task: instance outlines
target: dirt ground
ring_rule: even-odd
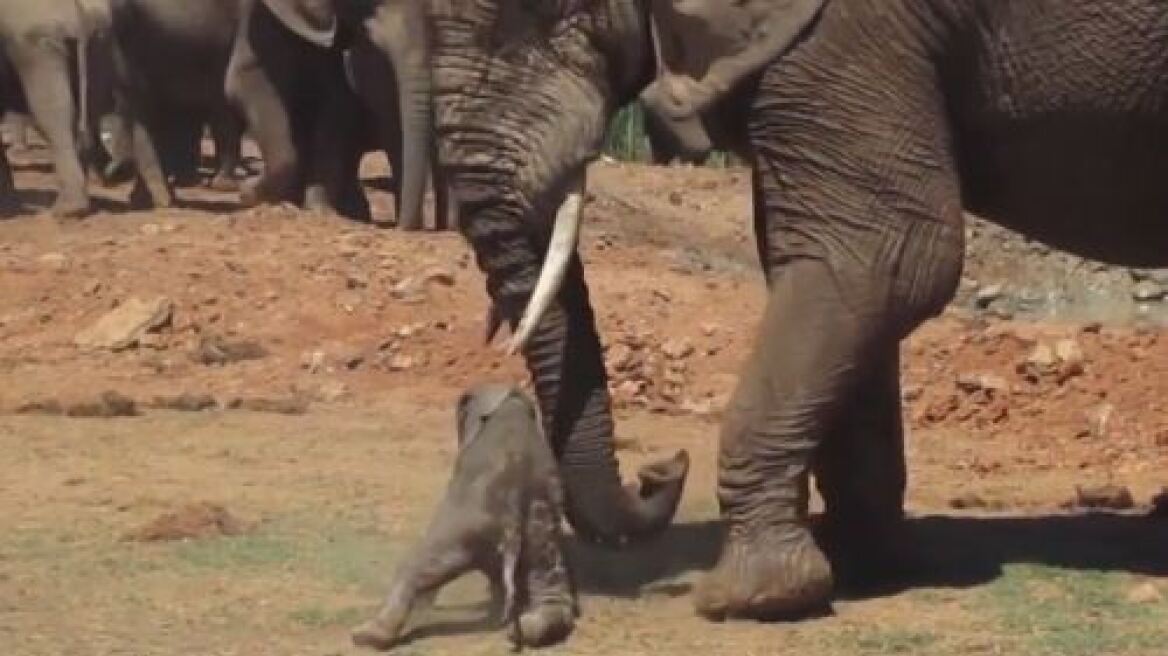
[[[81,222],[57,222],[40,212],[53,197],[43,151],[12,154],[27,213],[0,219],[0,645],[11,655],[352,654],[346,630],[373,610],[397,559],[419,532],[443,488],[454,450],[452,404],[463,387],[486,379],[524,381],[521,364],[482,346],[486,309],[481,276],[457,234],[406,234],[284,208],[234,211],[230,195],[180,189],[187,208],[162,212],[124,212],[125,189],[100,190],[103,212]],[[685,447],[695,464],[677,525],[658,541],[620,554],[571,545],[584,605],[578,631],[554,653],[579,654],[907,654],[1168,655],[1168,520],[1149,516],[1153,498],[1168,482],[1168,330],[1159,321],[1162,272],[1133,272],[1069,259],[979,224],[971,229],[971,257],[961,296],[950,311],[923,327],[904,347],[906,419],[911,431],[909,508],[927,562],[921,577],[901,589],[844,596],[831,616],[793,624],[707,623],[693,616],[688,591],[717,555],[714,489],[718,418],[749,345],[765,294],[751,245],[746,171],[651,167],[599,162],[594,168],[582,247],[611,369],[624,468]],[[509,650],[500,632],[485,623],[485,586],[473,578],[448,589],[399,654],[496,654]],[[109,339],[110,317],[146,306],[149,326]],[[377,217],[389,218],[391,199],[372,185]],[[1092,512],[1080,506],[1091,496],[1113,508]],[[371,182],[383,172],[373,157],[366,165]]]

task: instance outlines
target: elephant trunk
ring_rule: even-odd
[[[579,537],[591,542],[617,546],[653,536],[668,527],[676,511],[688,471],[689,455],[684,451],[665,461],[646,466],[638,472],[639,490],[623,486],[615,452],[614,425],[601,346],[579,256],[569,251],[566,269],[539,321],[534,324],[522,348],[544,419],[544,427],[557,456],[566,492],[566,516]],[[464,229],[488,278],[488,290],[497,309],[514,325],[532,293],[542,257],[523,223],[507,213],[508,205],[489,192],[476,200],[467,197],[464,177],[456,176],[466,223]],[[579,202],[569,194],[568,204]]]
[[[376,15],[373,38],[390,57],[397,83],[402,134],[402,161],[393,163],[399,169],[393,173],[401,179],[397,201],[399,226],[408,230],[417,230],[423,226],[422,210],[427,180],[431,167],[432,98],[431,65],[424,2],[383,2]]]

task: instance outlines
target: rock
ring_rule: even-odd
[[[335,403],[351,396],[351,392],[347,385],[339,381],[329,381],[321,384],[315,395],[317,400],[327,403]]]
[[[291,397],[283,398],[248,397],[250,398],[235,398],[228,402],[227,407],[234,410],[243,410],[255,412],[294,415],[306,414],[308,407],[307,402],[300,398]]]
[[[680,191],[675,190],[668,193],[668,200],[672,206],[679,207],[683,204],[684,198]]]
[[[176,511],[163,514],[145,525],[126,534],[123,539],[127,541],[150,542],[188,540],[225,536],[237,536],[252,530],[252,525],[238,518],[221,505],[204,502],[187,504]]]
[[[1040,372],[1046,372],[1052,370],[1057,364],[1058,360],[1054,350],[1048,343],[1038,343],[1027,357],[1024,364]]]
[[[1075,503],[1077,507],[1089,509],[1124,510],[1133,508],[1135,504],[1132,494],[1128,488],[1110,484],[1094,486],[1077,486]]]
[[[133,297],[102,317],[89,328],[76,335],[75,340],[76,345],[83,348],[119,351],[135,347],[145,333],[163,328],[171,321],[174,309],[172,301],[164,296],[147,301]]]
[[[416,303],[424,301],[426,292],[430,284],[437,284],[448,287],[453,286],[455,282],[455,277],[453,273],[441,267],[430,267],[417,276],[408,277],[398,283],[391,288],[390,293],[393,298],[409,303]]]
[[[1081,346],[1077,340],[1069,338],[1065,338],[1057,341],[1053,347],[1053,352],[1057,361],[1064,372],[1073,370],[1081,374],[1086,358]]]
[[[981,309],[987,309],[992,305],[994,301],[998,300],[1004,296],[1004,287],[1000,284],[990,284],[982,286],[978,289],[975,295],[975,302],[977,307]]]
[[[264,347],[254,340],[231,340],[220,335],[203,335],[199,340],[191,354],[191,359],[198,364],[209,365],[224,365],[243,361],[261,359],[268,356],[268,352]]]
[[[1133,604],[1153,604],[1163,601],[1163,595],[1154,583],[1150,582],[1145,582],[1136,585],[1129,589],[1125,596],[1126,601]]]
[[[1151,280],[1144,280],[1139,282],[1133,287],[1132,294],[1133,299],[1138,302],[1155,302],[1164,300],[1168,295],[1168,287],[1163,286]]]
[[[156,396],[147,406],[151,408],[184,412],[199,412],[216,408],[218,404],[214,397],[208,394],[198,394],[184,393],[174,396]]]
[[[64,414],[64,406],[56,399],[33,400],[18,406],[15,411],[17,414],[60,416]]]
[[[986,373],[977,373],[975,374],[965,374],[959,375],[956,381],[957,386],[962,392],[971,393],[986,391],[1001,394],[1009,392],[1009,383],[1002,377]]]
[[[94,400],[79,401],[71,403],[65,405],[63,414],[68,417],[81,418],[101,418],[130,417],[139,415],[136,403],[134,400],[115,391],[106,391]]]
[[[607,365],[610,370],[619,373],[623,373],[632,371],[636,369],[639,362],[635,351],[623,343],[618,342],[613,344],[608,348],[607,357]]]
[[[672,360],[681,360],[691,356],[694,352],[694,348],[693,344],[684,338],[669,340],[662,345],[661,350],[667,359]]]
[[[684,412],[690,414],[703,417],[707,417],[716,415],[723,409],[714,398],[692,399],[686,398],[679,405],[679,409]]]

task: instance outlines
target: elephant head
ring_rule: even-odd
[[[439,154],[462,212],[462,229],[473,246],[497,314],[516,328],[512,350],[522,350],[533,377],[548,434],[560,460],[568,498],[567,514],[578,533],[604,541],[618,541],[654,533],[670,523],[689,467],[686,453],[642,470],[640,491],[622,490],[613,444],[613,425],[603,360],[575,243],[584,195],[584,170],[600,149],[609,118],[663,72],[684,72],[698,84],[717,73],[716,83],[729,85],[786,49],[814,17],[823,0],[758,0],[735,3],[705,0],[430,0]],[[722,11],[752,12],[762,25],[749,32],[753,41],[723,46],[732,62],[666,59],[675,50],[654,47],[654,32],[660,43],[672,43],[679,28],[673,14],[716,16]],[[670,96],[671,112],[682,117],[701,111],[705,106]],[[745,25],[740,15],[731,25]]]
[[[399,222],[404,225],[420,224],[426,181],[430,168],[432,121],[430,56],[424,3],[419,0],[377,0],[366,4],[368,9],[354,10],[354,3],[343,0],[262,0],[265,6],[292,32],[320,48],[335,48],[342,24],[356,31],[360,38],[366,38],[389,58],[396,78],[403,139],[403,161],[394,163],[402,172]]]

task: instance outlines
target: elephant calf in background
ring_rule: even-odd
[[[487,575],[496,598],[503,596],[502,615],[515,645],[540,646],[563,640],[572,630],[578,613],[575,594],[560,542],[563,496],[556,460],[541,430],[536,407],[519,389],[504,385],[482,385],[463,394],[457,406],[458,453],[450,483],[423,540],[397,570],[386,601],[374,619],[353,630],[354,643],[383,650],[395,645],[417,600],[432,601],[440,587],[472,569]]]
[[[0,4],[0,57],[8,63],[15,81],[0,89],[0,112],[26,108],[49,144],[58,184],[58,195],[52,213],[64,217],[78,217],[89,213],[91,204],[86,185],[85,160],[103,168],[106,157],[98,141],[100,117],[112,111],[112,64],[109,40],[110,18],[107,0],[3,0]],[[12,184],[7,159],[0,152],[0,192],[11,191]]]
[[[358,168],[362,155],[376,142],[386,151],[394,169],[398,224],[412,230],[422,226],[422,202],[430,169],[432,143],[429,63],[423,3],[412,0],[375,0],[371,2],[294,0],[246,0],[241,26],[228,69],[226,86],[230,98],[240,107],[265,160],[265,174],[244,188],[244,204],[289,201],[358,218],[369,218],[368,203],[359,184]],[[444,202],[444,186],[436,185]]]
[[[243,119],[227,99],[223,86],[240,16],[243,0],[111,0],[118,96],[126,119],[132,130],[134,158],[137,166],[137,180],[130,200],[135,207],[168,207],[175,201],[170,177],[182,184],[196,177],[204,126],[210,124],[218,165],[210,184],[213,189],[230,190],[237,188],[235,171],[240,162],[240,146],[243,129]]]

